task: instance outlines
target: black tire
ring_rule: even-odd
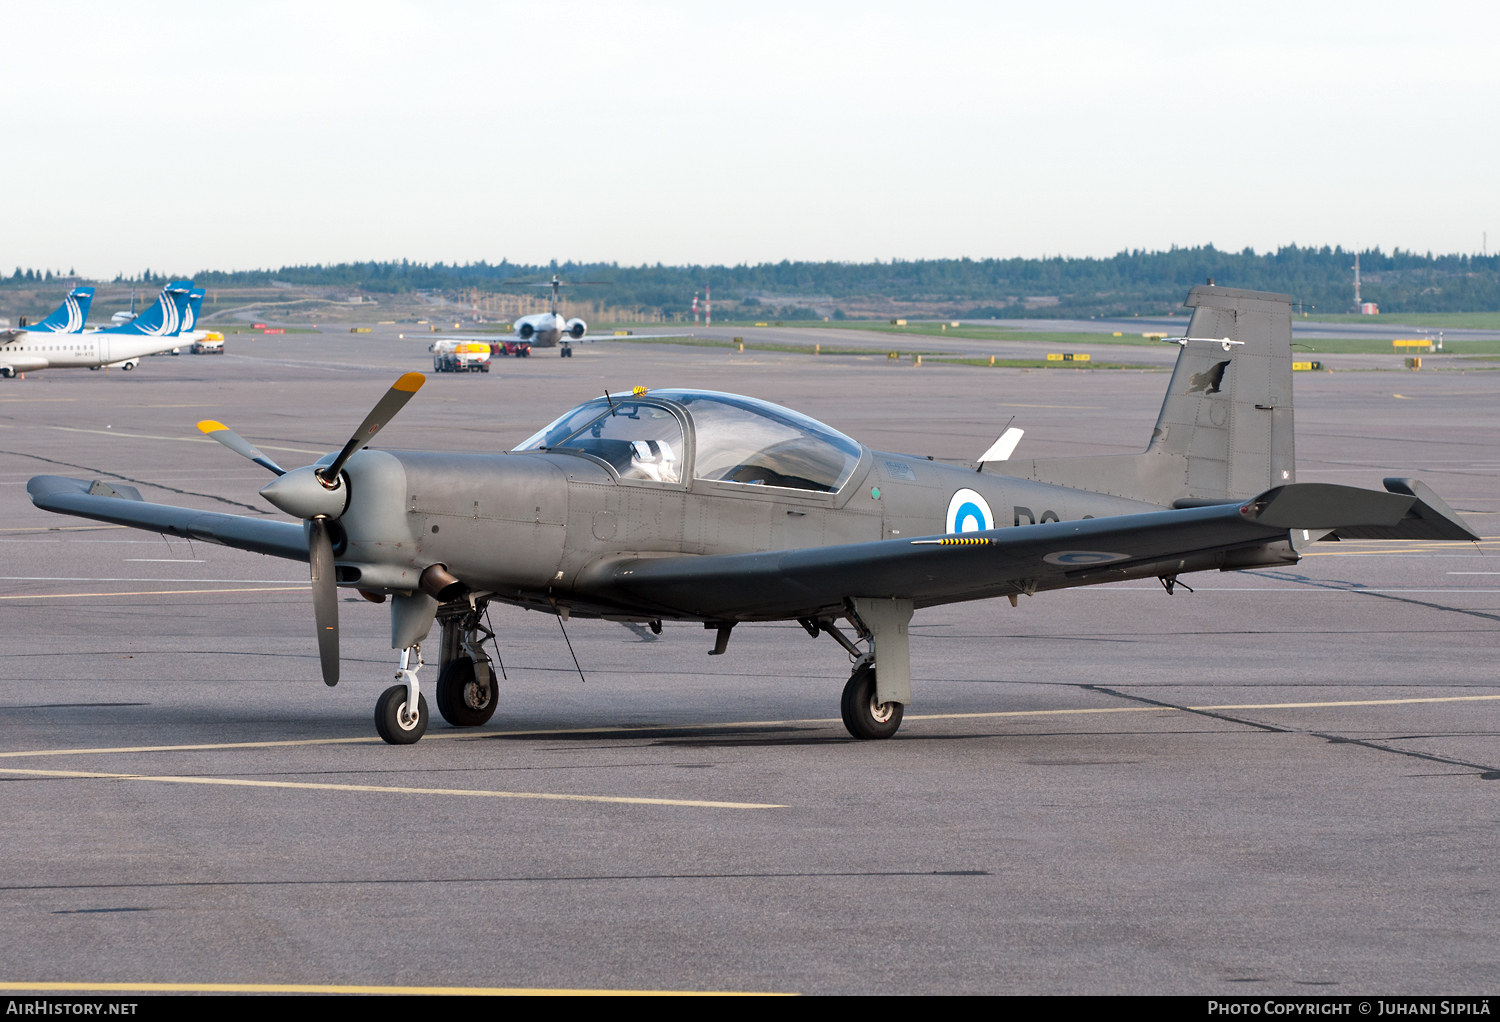
[[[387,744],[400,745],[415,744],[425,733],[429,720],[428,705],[424,695],[419,695],[418,718],[413,727],[404,727],[397,714],[405,707],[407,688],[403,683],[389,687],[379,698],[375,710],[375,725],[380,736]]]
[[[442,717],[451,725],[457,727],[473,727],[487,723],[494,713],[498,699],[497,686],[492,682],[488,692],[483,692],[477,684],[473,662],[468,656],[453,659],[442,671],[437,682],[436,700]]]
[[[899,703],[876,704],[876,670],[867,664],[856,671],[845,686],[841,702],[841,715],[847,729],[854,738],[862,740],[886,739],[892,737],[898,730],[902,720],[904,707]]]

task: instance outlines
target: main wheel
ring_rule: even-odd
[[[899,728],[903,715],[903,704],[895,702],[877,703],[876,669],[866,664],[853,674],[844,689],[841,702],[841,715],[847,729],[854,738],[864,740],[891,738]]]
[[[497,686],[492,682],[487,691],[477,681],[473,660],[466,656],[454,659],[443,669],[438,679],[436,697],[441,716],[454,727],[472,727],[484,724],[493,716],[497,702]]]
[[[428,705],[424,695],[419,695],[418,712],[415,721],[409,722],[403,718],[407,700],[407,686],[403,684],[390,686],[379,698],[375,710],[375,724],[380,737],[386,742],[393,745],[414,744],[424,735],[429,721]]]

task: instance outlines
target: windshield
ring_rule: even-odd
[[[657,395],[684,404],[693,420],[695,432],[694,478],[824,492],[835,492],[843,486],[858,464],[862,450],[854,440],[819,422],[789,409],[752,398],[712,392],[660,391]]]
[[[555,449],[583,451],[607,462],[624,478],[679,483],[682,476],[681,458],[684,447],[681,424],[669,409],[657,404],[631,399],[617,399],[612,406],[603,398],[579,406],[519,446],[515,450]]]

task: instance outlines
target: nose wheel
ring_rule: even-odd
[[[380,737],[389,744],[397,745],[414,744],[425,734],[429,720],[427,701],[420,691],[418,672],[423,665],[419,644],[403,649],[399,668],[396,675],[399,682],[383,692],[376,705],[375,724]]]
[[[395,745],[413,744],[420,740],[427,728],[429,720],[429,711],[425,696],[419,694],[417,712],[413,714],[408,712],[408,685],[398,684],[390,687],[380,696],[375,709],[375,722],[378,733],[385,742]]]
[[[846,728],[854,738],[864,740],[891,738],[900,727],[904,708],[900,702],[878,703],[875,667],[864,663],[855,670],[845,687],[841,701],[841,715]]]

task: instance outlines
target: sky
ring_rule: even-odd
[[[1120,250],[1202,245],[1262,251],[1290,243],[1465,252],[1500,246],[1499,5],[1491,3],[944,3],[638,3],[247,2],[209,4],[0,1],[7,46],[0,78],[0,265],[73,270],[90,277],[360,260],[687,263],[1110,255]]]

